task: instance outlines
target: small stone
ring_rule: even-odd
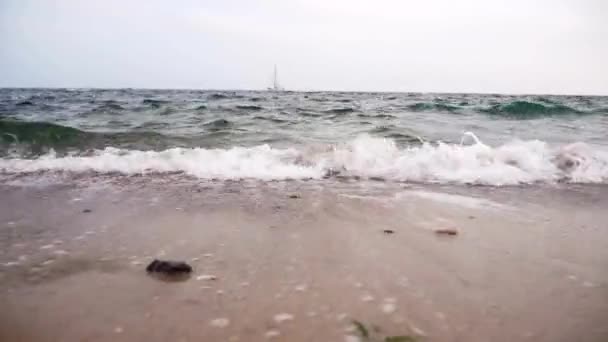
[[[383,232],[385,234],[394,234],[394,230],[390,229],[384,229]]]
[[[302,196],[295,194],[293,194],[288,197],[291,199],[300,199],[301,197]]]
[[[281,313],[274,316],[274,318],[275,322],[280,324],[286,321],[292,321],[294,318],[294,316],[290,314],[286,313]]]
[[[445,235],[454,236],[458,234],[458,232],[456,229],[452,228],[443,228],[441,229],[436,229],[435,232],[436,234],[441,235]]]
[[[85,209],[81,212],[86,213],[90,213],[93,211],[90,209]]]
[[[218,318],[210,321],[210,326],[221,328],[224,328],[228,326],[230,322],[229,321],[227,318]]]
[[[123,332],[125,330],[121,327],[119,326],[115,328],[114,331],[115,333],[119,334]]]
[[[158,273],[171,276],[178,275],[188,274],[192,272],[192,267],[185,262],[177,261],[164,261],[155,259],[147,266],[146,271],[149,273]]]
[[[50,249],[54,248],[54,245],[53,244],[46,244],[48,245],[44,245],[39,248],[42,250]]]
[[[301,284],[295,287],[295,291],[301,292],[305,292],[307,289],[307,285],[305,284]]]

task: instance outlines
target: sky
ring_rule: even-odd
[[[247,0],[198,1],[190,0],[0,0],[0,87],[188,88],[193,89],[263,89],[271,85],[274,64],[278,65],[278,79],[285,88],[296,90],[396,91],[562,94],[589,94],[608,95],[608,1],[600,0],[270,0],[263,1]]]

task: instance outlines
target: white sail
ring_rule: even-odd
[[[273,80],[273,86],[268,88],[268,90],[276,91],[280,91],[284,90],[280,85],[278,81],[278,76],[277,67],[275,63],[274,67]]]

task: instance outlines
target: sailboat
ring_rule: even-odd
[[[272,87],[268,87],[267,90],[272,91],[282,91],[285,89],[279,85],[278,80],[278,76],[276,63],[274,66],[273,85]]]

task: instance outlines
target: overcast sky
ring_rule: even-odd
[[[122,0],[0,0],[0,87],[107,87],[261,89],[271,85],[273,64],[278,64],[280,82],[289,89],[308,90],[356,90],[608,94],[608,0],[367,0],[218,0],[214,1]]]

